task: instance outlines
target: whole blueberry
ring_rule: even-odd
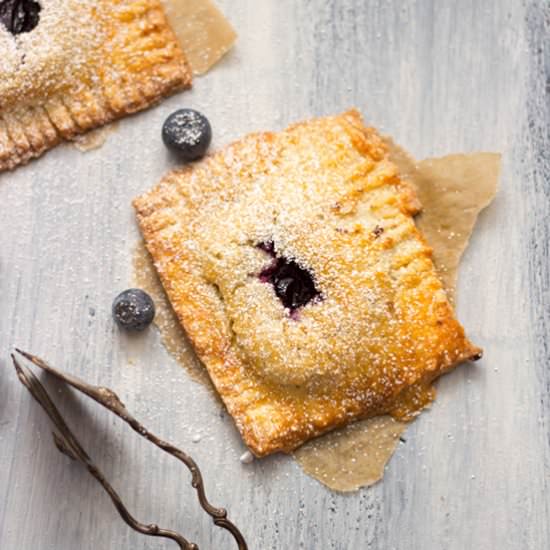
[[[191,161],[196,160],[204,156],[210,144],[212,136],[211,126],[206,117],[199,112],[192,109],[180,109],[169,116],[164,123],[162,130],[162,139],[167,148],[176,153],[186,161]]]
[[[155,308],[153,300],[147,293],[140,289],[128,289],[119,294],[114,300],[112,308],[112,312],[115,322],[122,328],[131,331],[141,331],[148,327],[153,320],[155,315]]]

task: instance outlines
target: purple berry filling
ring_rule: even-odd
[[[299,308],[304,306],[314,299],[320,297],[320,292],[316,289],[314,281],[311,273],[300,266],[294,261],[280,256],[276,256],[273,242],[267,242],[258,244],[259,248],[270,255],[273,259],[271,263],[259,273],[259,277],[262,282],[270,283],[273,287],[276,295],[281,301],[284,307],[290,310],[291,316]]]

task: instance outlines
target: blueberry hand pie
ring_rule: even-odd
[[[70,139],[81,133],[148,106],[168,94],[191,85],[191,74],[185,58],[167,22],[159,0],[0,0],[0,171],[13,168],[41,154],[63,139]]]
[[[249,448],[259,457],[277,451],[290,451],[312,437],[352,421],[387,412],[407,418],[426,404],[430,381],[462,361],[479,358],[481,350],[470,343],[455,316],[432,263],[431,251],[412,219],[420,208],[413,187],[401,178],[376,130],[365,127],[358,112],[350,111],[338,116],[317,119],[292,126],[283,132],[251,134],[198,164],[170,173],[156,188],[135,201],[140,227],[170,301]]]

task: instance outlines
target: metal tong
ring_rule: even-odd
[[[54,442],[58,450],[73,460],[80,462],[101,485],[109,496],[122,519],[134,530],[147,536],[160,537],[172,540],[179,545],[180,550],[199,550],[197,545],[188,541],[180,533],[162,528],[155,524],[143,524],[132,516],[113,487],[106,479],[101,471],[93,462],[68,426],[42,384],[30,369],[20,363],[14,354],[11,355],[19,379],[50,418],[57,430],[53,432]],[[191,484],[196,491],[199,502],[204,511],[212,517],[215,525],[229,531],[235,539],[239,550],[248,550],[244,537],[236,526],[229,520],[225,509],[213,507],[206,498],[202,475],[196,463],[189,455],[172,445],[160,439],[150,432],[131,415],[117,395],[109,388],[92,386],[71,375],[65,374],[49,365],[41,359],[29,353],[16,349],[17,353],[26,358],[33,364],[92,399],[119,417],[141,436],[185,464],[191,473]]]

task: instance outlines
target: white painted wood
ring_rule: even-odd
[[[65,145],[26,167],[0,177],[0,546],[1,550],[150,549],[174,547],[133,533],[119,520],[107,498],[83,470],[58,454],[51,443],[49,422],[17,382],[7,357],[15,344],[43,356],[61,368],[116,390],[133,413],[156,433],[190,451],[204,470],[211,501],[226,506],[254,549],[371,550],[543,550],[550,547],[550,443],[549,252],[550,189],[549,172],[549,6],[547,0],[333,0],[225,0],[220,3],[241,35],[237,47],[213,72],[197,80],[193,90],[123,122],[104,148],[84,155]],[[437,405],[414,424],[390,465],[383,483],[349,496],[335,495],[308,477],[287,457],[273,457],[247,466],[238,460],[244,449],[229,418],[206,389],[192,382],[163,349],[154,330],[139,338],[120,336],[109,317],[112,297],[129,285],[131,250],[138,237],[129,201],[154,183],[172,164],[158,136],[163,118],[178,106],[193,106],[210,116],[217,147],[251,130],[277,128],[308,116],[338,112],[353,104],[362,109],[369,121],[392,135],[419,157],[459,151],[503,151],[502,188],[493,206],[483,214],[461,271],[459,314],[474,339],[487,350],[483,364],[459,369],[441,381]],[[232,542],[200,512],[181,466],[139,440],[120,422],[63,389],[58,396],[86,446],[140,519],[179,529],[203,548],[232,548]]]

